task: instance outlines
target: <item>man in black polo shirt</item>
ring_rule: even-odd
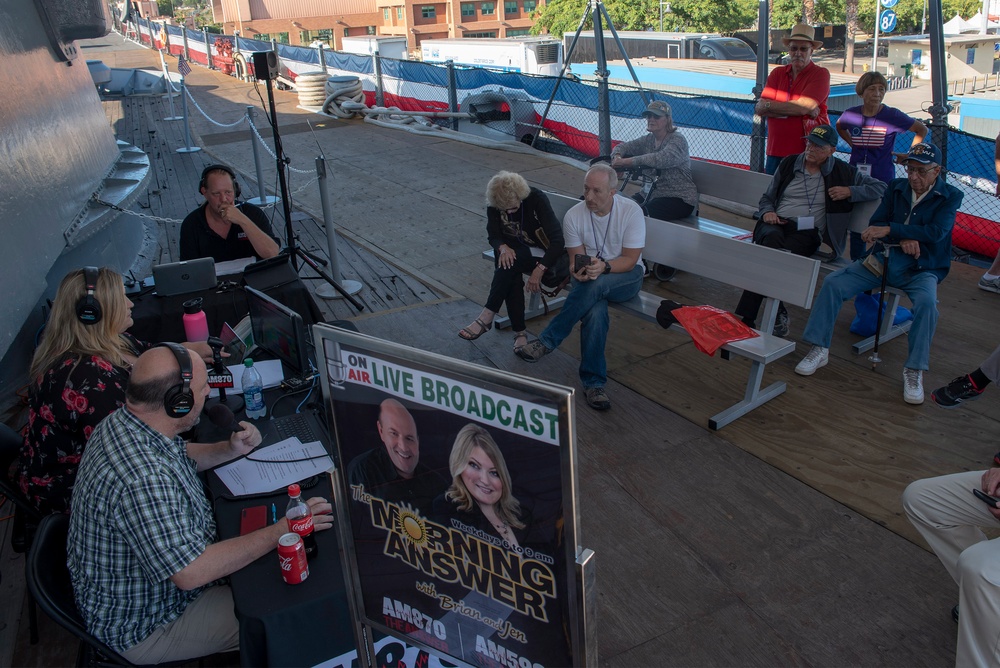
[[[205,203],[186,217],[181,226],[179,249],[181,261],[207,257],[211,257],[218,263],[252,256],[259,260],[274,257],[279,251],[270,223],[262,210],[248,203],[234,204],[239,192],[234,173],[228,167],[221,165],[211,165],[203,171],[199,190],[206,199]]]

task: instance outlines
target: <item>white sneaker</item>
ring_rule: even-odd
[[[813,375],[818,369],[828,364],[829,356],[829,349],[821,346],[813,346],[809,352],[798,364],[794,369],[795,373],[805,376]]]
[[[984,276],[979,279],[978,286],[980,289],[996,293],[1000,293],[1000,278],[988,279]]]
[[[903,368],[904,391],[903,396],[905,402],[911,404],[918,405],[924,403],[924,392],[922,382],[922,371],[917,369]]]

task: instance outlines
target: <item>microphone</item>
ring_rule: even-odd
[[[241,426],[236,419],[234,413],[225,405],[220,403],[210,406],[207,410],[207,414],[209,419],[212,424],[223,429],[230,430],[234,433],[244,431],[244,427]]]

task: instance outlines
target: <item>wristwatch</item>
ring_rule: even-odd
[[[612,269],[610,263],[606,261],[604,261],[604,269],[602,273],[603,274],[610,274]]]

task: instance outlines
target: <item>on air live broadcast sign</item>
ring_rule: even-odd
[[[528,668],[586,665],[584,597],[577,584],[577,532],[575,510],[570,390],[328,327],[315,326],[314,336],[339,454],[337,502],[339,535],[352,570],[353,603],[359,622],[440,657],[466,665]]]

